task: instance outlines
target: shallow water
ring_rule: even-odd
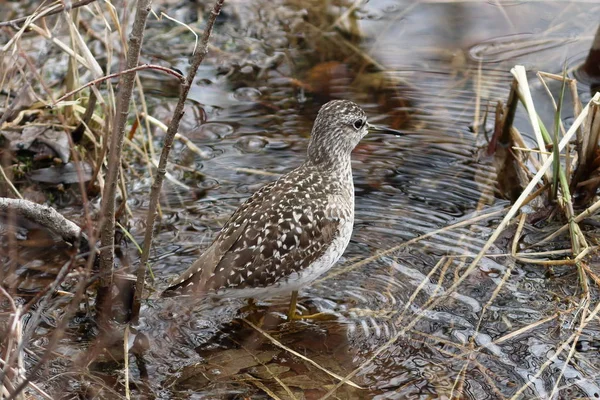
[[[566,368],[557,398],[600,397],[598,326],[585,328],[575,356],[566,367],[559,356],[539,377],[535,374],[573,330],[576,303],[556,301],[555,293],[566,299],[578,293],[577,275],[569,266],[558,267],[549,275],[545,267],[525,265],[509,257],[514,228],[503,235],[473,273],[448,297],[441,296],[463,272],[501,220],[508,202],[497,198],[495,170],[485,152],[485,131],[492,129],[495,102],[507,99],[512,65],[524,64],[533,83],[537,70],[559,73],[565,59],[570,70],[583,61],[596,28],[599,5],[581,2],[423,2],[373,0],[360,8],[357,22],[364,36],[356,54],[365,53],[381,66],[394,86],[378,98],[342,65],[334,67],[325,89],[314,93],[302,89],[288,78],[314,82],[307,69],[318,75],[318,66],[336,59],[333,49],[290,41],[286,15],[293,21],[302,13],[294,3],[279,1],[277,11],[236,1],[229,5],[216,31],[214,46],[228,51],[212,54],[201,69],[181,131],[202,149],[203,157],[190,153],[180,142],[175,146],[171,162],[199,170],[201,179],[174,168],[170,173],[190,188],[165,181],[162,201],[164,217],[154,243],[151,262],[159,289],[194,260],[233,210],[256,189],[302,163],[313,118],[319,106],[333,96],[357,100],[376,123],[400,130],[405,136],[368,135],[355,151],[353,162],[356,192],[356,221],[353,237],[341,262],[301,294],[300,303],[309,310],[334,314],[335,321],[285,324],[282,318],[288,299],[282,298],[259,304],[268,308],[249,317],[267,316],[258,324],[283,344],[343,377],[360,366],[360,370],[352,380],[366,389],[343,386],[333,396],[349,398],[509,398],[530,381],[520,398],[548,398],[562,368]],[[276,346],[239,318],[240,302],[203,303],[189,308],[184,300],[151,300],[144,307],[140,331],[148,340],[142,360],[130,363],[130,375],[153,396],[165,398],[269,398],[263,386],[281,398],[321,398],[339,381]],[[141,241],[150,182],[141,164],[134,167],[147,178],[129,182],[132,234]],[[174,100],[165,80],[159,77],[148,100],[154,116],[167,122]],[[167,55],[147,50],[147,60],[168,59],[177,68],[186,70],[183,36],[168,39]],[[554,315],[560,310],[566,313],[510,339],[495,341],[520,328]],[[208,123],[199,125],[193,102],[203,104]],[[182,5],[169,15],[184,20],[191,8]],[[150,23],[148,37],[164,32],[164,24]],[[521,131],[530,136],[526,115],[516,118]],[[486,304],[506,273],[506,283],[493,302]],[[98,374],[123,367],[96,365]],[[537,111],[551,122],[551,108]],[[583,101],[589,98],[585,84],[580,87]],[[563,120],[573,121],[567,104]],[[539,233],[529,227],[524,240]],[[349,55],[346,68],[357,67]],[[490,114],[482,126],[488,104]],[[537,97],[544,93],[536,83]]]

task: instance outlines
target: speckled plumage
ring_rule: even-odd
[[[343,253],[351,236],[354,218],[354,192],[350,153],[367,132],[366,115],[360,107],[350,101],[336,100],[321,107],[313,128],[306,161],[299,167],[260,189],[238,208],[226,223],[211,245],[190,268],[177,278],[164,293],[168,295],[187,293],[211,293],[225,297],[267,297],[296,290],[309,283],[331,268]]]

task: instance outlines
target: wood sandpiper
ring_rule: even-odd
[[[321,107],[313,127],[306,160],[301,166],[264,186],[242,204],[230,218],[207,250],[180,276],[163,293],[168,296],[183,294],[209,294],[224,298],[264,298],[292,292],[292,299],[288,315],[288,319],[307,318],[296,316],[296,302],[298,290],[329,270],[340,258],[348,244],[353,230],[354,214],[354,189],[351,165],[351,152],[367,133],[369,126],[365,112],[355,103],[345,100],[333,100]]]

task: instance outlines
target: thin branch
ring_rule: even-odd
[[[164,177],[166,173],[166,165],[171,148],[181,120],[184,114],[184,107],[190,89],[200,65],[203,61],[208,51],[208,43],[215,21],[223,6],[224,0],[217,0],[208,19],[201,42],[200,49],[194,56],[187,76],[185,81],[182,85],[179,99],[175,109],[173,117],[168,128],[159,162],[155,179],[151,189],[149,208],[146,221],[146,230],[144,240],[143,251],[137,271],[137,279],[132,308],[132,322],[136,323],[139,315],[145,282],[146,266],[148,259],[153,237],[153,230],[159,197]]]
[[[52,106],[56,106],[60,102],[84,89],[91,86],[116,77],[141,70],[150,69],[158,70],[164,72],[177,78],[183,83],[185,79],[182,75],[173,70],[169,68],[157,65],[149,64],[145,64],[101,77],[91,81],[80,87],[71,91],[60,97],[60,98],[53,102]]]
[[[108,288],[111,283],[114,253],[115,215],[116,192],[121,161],[121,156],[126,123],[135,79],[135,71],[120,75],[119,84],[119,93],[117,99],[113,129],[111,135],[107,175],[102,200],[101,215],[105,220],[101,230],[101,247],[100,262],[101,288]],[[126,69],[130,70],[138,66],[147,18],[150,11],[151,0],[139,0],[133,25],[129,40]]]

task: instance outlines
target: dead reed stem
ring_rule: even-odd
[[[597,30],[591,47],[587,57],[583,65],[580,67],[582,71],[584,71],[588,78],[597,84],[598,79],[600,76],[600,67],[599,63],[600,57],[600,25]]]
[[[176,134],[179,128],[180,122],[183,116],[185,103],[190,89],[200,65],[203,61],[208,51],[208,43],[215,21],[223,6],[224,0],[217,0],[208,19],[201,41],[200,47],[193,59],[187,76],[184,82],[181,86],[180,96],[166,134],[157,170],[156,176],[151,189],[149,208],[146,221],[146,230],[144,238],[143,250],[140,262],[138,266],[136,286],[132,308],[132,320],[135,324],[139,316],[145,281],[146,266],[148,259],[153,237],[153,229],[163,180],[166,173],[166,167],[169,154]]]

